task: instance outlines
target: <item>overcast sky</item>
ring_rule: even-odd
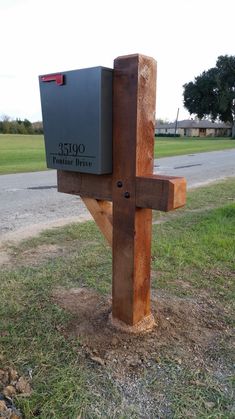
[[[113,68],[113,61],[117,56],[135,53],[141,53],[155,58],[158,63],[157,96],[156,118],[175,120],[178,106],[180,110],[180,120],[189,116],[183,107],[182,94],[182,85],[192,80],[203,71],[215,65],[218,55],[235,55],[235,0],[56,0],[0,0],[0,115],[6,114],[12,117],[28,118],[32,121],[41,120],[41,113],[38,82],[39,74],[90,67],[101,65]]]

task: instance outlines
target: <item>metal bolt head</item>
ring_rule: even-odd
[[[130,193],[129,192],[125,192],[124,195],[124,197],[128,199],[129,197],[130,199]]]
[[[123,184],[122,181],[118,181],[117,183],[117,187],[120,188],[124,185]]]

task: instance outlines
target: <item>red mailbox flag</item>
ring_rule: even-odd
[[[63,74],[53,74],[49,75],[46,75],[41,77],[41,81],[46,82],[48,82],[55,81],[57,85],[63,85],[64,83],[64,78]]]

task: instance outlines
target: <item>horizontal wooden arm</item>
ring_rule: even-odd
[[[170,211],[176,209],[185,205],[186,199],[186,182],[185,178],[181,177],[154,175],[148,175],[141,177],[136,177],[136,206],[142,208],[149,208],[162,211]],[[96,175],[65,171],[58,171],[58,191],[64,193],[73,194],[100,200],[112,201],[112,175]],[[123,193],[129,192],[125,190],[125,185],[123,185]]]
[[[57,170],[57,178],[58,192],[61,192],[71,194],[78,195],[95,199],[103,200],[112,201],[112,175],[102,175],[86,174],[77,172],[63,171]]]
[[[147,175],[149,176],[137,177],[136,180],[136,206],[143,208],[151,208],[153,209],[167,212],[176,209],[185,205],[186,201],[186,179],[182,177],[165,176],[157,175]]]

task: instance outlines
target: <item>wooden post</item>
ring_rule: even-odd
[[[136,332],[149,329],[153,326],[154,321],[150,308],[150,273],[151,249],[152,209],[168,211],[181,207],[185,204],[186,196],[186,182],[184,178],[157,175],[153,175],[154,147],[155,112],[156,78],[156,62],[151,58],[137,54],[117,58],[114,62],[113,101],[113,173],[106,175],[98,175],[73,172],[58,171],[58,191],[66,193],[80,195],[107,240],[112,247],[113,255],[112,312],[111,320],[114,325],[127,331]]]
[[[117,58],[114,63],[113,102],[113,185],[112,189],[113,203],[113,304],[112,312],[113,320],[118,320],[128,325],[133,326],[147,318],[152,322],[150,315],[150,271],[151,247],[152,210],[147,208],[136,208],[136,177],[152,174],[153,170],[153,158],[155,119],[156,71],[156,62],[151,58],[140,55],[134,55]]]

